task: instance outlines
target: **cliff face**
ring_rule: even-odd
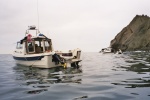
[[[113,40],[111,41],[110,46],[115,49],[120,49],[124,51],[127,50],[147,50],[149,49],[150,51],[150,17],[142,15],[143,16],[137,15],[136,15],[130,23],[124,28],[123,28],[121,32],[117,34]]]

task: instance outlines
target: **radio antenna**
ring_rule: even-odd
[[[37,14],[38,26],[38,34],[39,32],[39,15],[38,4],[38,0],[37,1]]]

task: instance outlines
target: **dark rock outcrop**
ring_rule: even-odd
[[[126,27],[122,29],[122,31],[116,35],[114,39],[111,41],[110,46],[116,50],[120,49],[124,51],[141,50],[150,50],[150,17],[145,15],[136,15],[130,23]]]

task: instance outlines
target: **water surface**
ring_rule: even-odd
[[[127,52],[129,53],[119,54],[120,55],[114,54],[88,53],[83,53],[82,61],[81,65],[82,65],[79,69],[73,68],[69,68],[65,69],[61,67],[54,68],[50,69],[42,69],[29,67],[21,66],[16,65],[11,55],[1,54],[0,57],[0,64],[1,68],[0,73],[0,100],[142,100],[140,99],[146,100],[150,100],[150,53],[144,52]]]

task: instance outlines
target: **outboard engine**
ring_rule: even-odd
[[[63,64],[64,64],[63,60],[59,55],[55,53],[56,54],[52,55],[52,62],[55,62],[56,65],[60,63]]]

